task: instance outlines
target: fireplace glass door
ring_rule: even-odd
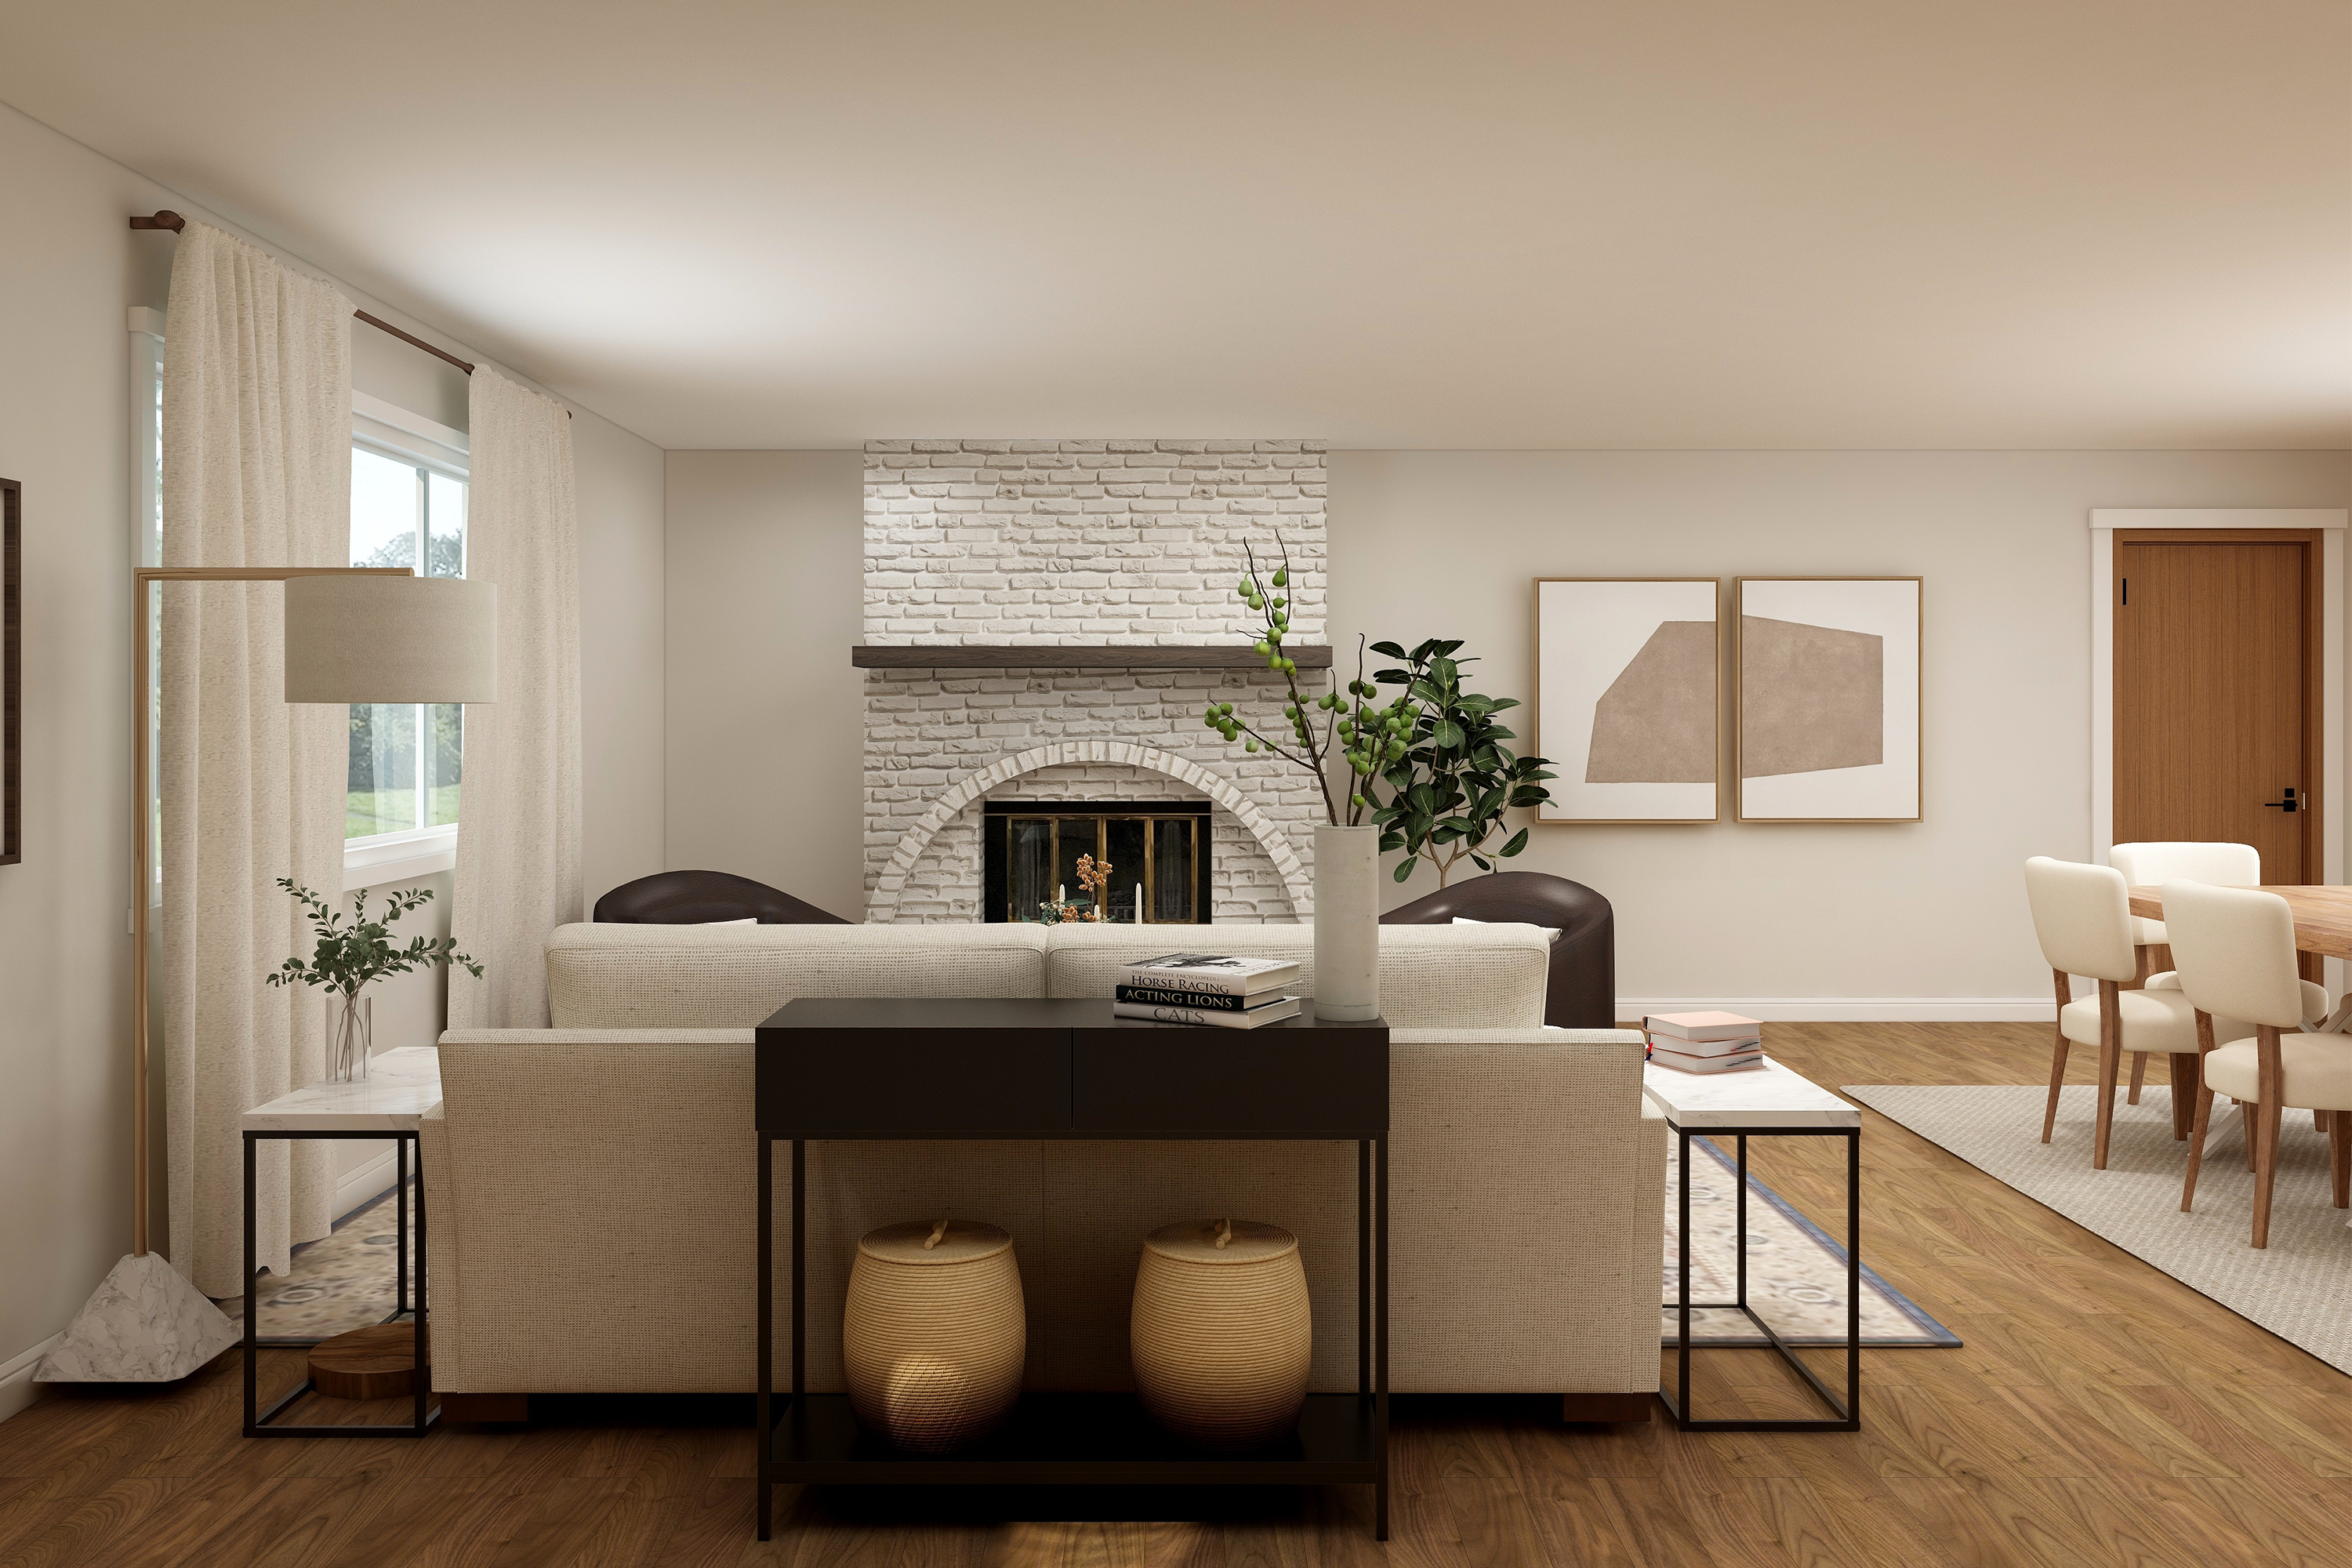
[[[1207,803],[989,803],[984,809],[985,920],[994,922],[1042,921],[1061,919],[1122,923],[1207,923],[1210,850]],[[1079,879],[1081,857],[1109,871],[1098,914],[1096,899]]]

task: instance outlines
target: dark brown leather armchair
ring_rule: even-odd
[[[597,900],[592,917],[595,922],[690,924],[755,919],[761,923],[854,923],[764,884],[732,874],[705,870],[679,870],[654,874],[616,887]]]
[[[1544,1022],[1556,1027],[1600,1028],[1615,1026],[1613,911],[1607,898],[1580,884],[1543,872],[1509,871],[1473,876],[1382,915],[1382,923],[1448,924],[1456,916],[1486,922],[1526,922],[1559,931],[1552,946]]]

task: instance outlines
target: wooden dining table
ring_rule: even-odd
[[[2325,885],[2273,885],[2259,889],[2280,896],[2288,905],[2293,921],[2294,942],[2298,951],[2352,961],[2352,886]],[[2130,913],[2142,918],[2160,921],[2164,918],[2160,887],[2134,887],[2127,889]],[[2324,1023],[2314,1026],[2315,1032],[2342,1032],[2352,1020],[2352,991]]]

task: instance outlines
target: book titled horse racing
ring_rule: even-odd
[[[1138,988],[1206,997],[1215,996],[1254,1002],[1295,984],[1299,973],[1297,962],[1196,953],[1178,952],[1136,961],[1118,973],[1116,984],[1120,988]],[[1118,1001],[1144,1000],[1119,995]]]

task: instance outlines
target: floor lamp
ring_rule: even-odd
[[[119,1261],[34,1373],[39,1382],[165,1382],[187,1376],[237,1341],[237,1329],[150,1244],[148,901],[152,813],[149,770],[149,584],[166,582],[285,583],[284,700],[301,703],[466,703],[495,700],[496,593],[494,585],[458,578],[416,577],[408,568],[169,567],[134,569],[134,831],[131,969],[133,1129],[133,1251]]]

